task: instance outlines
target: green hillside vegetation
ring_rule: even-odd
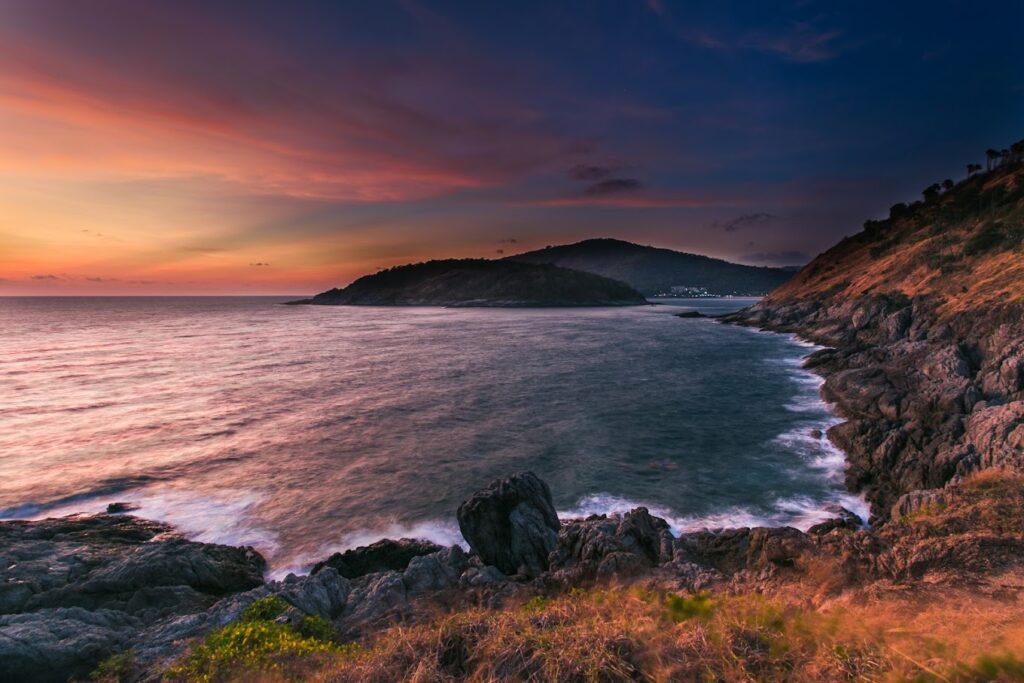
[[[886,219],[866,221],[863,232],[847,238],[812,261],[797,276],[769,296],[773,301],[827,294],[836,298],[873,294],[925,295],[936,298],[945,312],[950,313],[987,303],[1003,303],[1022,300],[1024,277],[1024,140],[993,156],[989,150],[989,169],[982,172],[980,164],[967,164],[968,176],[956,183],[951,179],[925,187],[921,201],[893,204]]]
[[[359,279],[343,289],[334,289],[317,295],[309,303],[327,305],[430,306],[571,306],[638,305],[646,303],[645,298],[627,284],[597,275],[552,266],[480,259],[446,259],[394,267]]]
[[[614,239],[591,239],[573,244],[549,247],[539,250],[511,256],[506,260],[530,263],[546,263],[588,272],[623,281],[648,296],[670,292],[673,286],[704,288],[711,294],[728,295],[763,295],[785,282],[795,274],[792,269],[747,266],[705,256],[641,245]]]

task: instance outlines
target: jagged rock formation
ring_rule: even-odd
[[[869,221],[864,232],[847,239],[814,260],[793,279],[757,305],[730,317],[735,322],[792,332],[832,348],[813,354],[808,366],[826,378],[822,393],[848,421],[832,428],[828,436],[849,455],[847,482],[852,490],[865,490],[879,521],[911,508],[923,491],[954,484],[970,473],[993,467],[1024,468],[1024,170],[1018,164],[971,177],[944,194],[909,207],[897,205],[887,221]]]
[[[429,618],[440,605],[500,605],[509,597],[555,591],[607,581],[641,581],[688,592],[716,588],[781,592],[816,569],[827,576],[825,591],[841,591],[882,581],[911,585],[961,585],[1023,564],[1024,532],[1018,522],[1024,511],[1024,479],[974,478],[936,498],[919,499],[907,514],[874,531],[863,528],[853,514],[837,508],[836,518],[805,533],[789,527],[704,530],[673,537],[666,522],[640,507],[622,515],[603,515],[557,523],[546,484],[532,474],[521,474],[495,482],[462,505],[491,521],[475,527],[474,544],[497,558],[513,559],[517,576],[508,576],[477,553],[468,556],[458,545],[410,557],[401,570],[379,565],[380,558],[432,548],[428,542],[389,541],[341,555],[349,568],[363,560],[377,569],[350,580],[325,561],[314,574],[262,583],[262,559],[254,551],[183,541],[162,525],[126,516],[103,515],[36,522],[0,522],[6,572],[0,593],[5,601],[0,620],[0,680],[62,681],[84,676],[106,656],[131,649],[140,680],[156,680],[199,638],[238,619],[248,605],[274,595],[290,605],[286,623],[301,623],[309,614],[330,621],[342,638],[357,639],[398,620]],[[533,521],[512,533],[516,509]],[[530,576],[521,570],[532,562],[546,566]],[[483,538],[484,529],[494,529],[495,537]],[[538,559],[550,542],[550,553]]]
[[[103,515],[29,522],[7,522],[0,524],[0,566],[3,570],[0,586],[0,680],[68,681],[69,676],[85,677],[101,658],[125,649],[141,630],[166,618],[206,610],[223,596],[261,586],[264,559],[251,549],[190,542],[173,534],[171,527],[130,517]]]
[[[555,266],[480,259],[446,259],[395,267],[360,278],[345,288],[326,291],[308,300],[293,302],[320,305],[419,306],[476,307],[557,307],[642,305],[647,303],[645,297],[625,283],[597,275]]]

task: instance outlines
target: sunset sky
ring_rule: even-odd
[[[758,264],[799,264],[936,180],[962,177],[965,164],[1024,136],[1024,2],[899,2],[679,3],[663,0],[552,2],[279,2],[0,0],[0,294],[310,294],[387,266],[441,256],[493,256],[602,235]]]

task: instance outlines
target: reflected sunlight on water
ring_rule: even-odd
[[[808,347],[778,335],[672,316],[678,306],[562,310],[286,307],[261,298],[171,298],[163,299],[0,299],[0,516],[32,517],[101,509],[113,499],[137,502],[140,515],[169,520],[199,540],[254,544],[278,567],[301,566],[331,550],[389,534],[427,535],[450,543],[458,539],[453,512],[461,500],[494,477],[529,468],[548,480],[561,511],[591,512],[648,504],[681,528],[712,524],[772,522],[805,525],[821,518],[824,504],[857,502],[842,492],[842,455],[810,430],[836,422],[818,398],[818,380],[799,368]],[[722,312],[750,303],[743,300],[688,300],[668,302]]]

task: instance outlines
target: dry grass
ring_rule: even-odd
[[[947,489],[945,504],[921,510],[905,519],[907,523],[932,535],[948,535],[956,533],[980,533],[985,532],[1006,537],[1020,537],[1024,532],[1024,475],[992,467],[967,477],[958,487]]]
[[[544,597],[500,608],[464,607],[413,625],[396,625],[379,631],[357,645],[337,645],[320,636],[273,632],[274,638],[235,637],[237,629],[263,620],[228,627],[199,644],[175,671],[179,678],[212,681],[420,682],[551,681],[581,682],[622,681],[783,681],[795,683],[818,681],[935,682],[1024,681],[1024,570],[1013,568],[986,575],[985,581],[875,581],[856,589],[844,574],[844,564],[833,557],[802,557],[799,578],[770,599],[753,593],[682,595],[633,587],[603,588]],[[1024,476],[993,470],[975,475],[947,494],[948,503],[890,527],[889,533],[910,539],[927,552],[930,540],[962,547],[970,534],[1021,535],[1024,518]]]
[[[400,681],[757,681],[950,681],[1024,681],[1024,664],[1013,655],[1024,645],[1024,617],[1016,601],[989,599],[964,601],[969,595],[949,594],[949,601],[897,595],[825,611],[803,610],[782,601],[755,596],[677,596],[667,593],[625,588],[573,593],[498,610],[475,608],[437,617],[433,622],[414,626],[395,626],[380,633],[360,651],[259,674],[240,670],[219,680]]]
[[[1024,301],[1024,245],[1020,244],[1024,229],[1024,169],[1016,167],[994,172],[959,185],[936,201],[911,206],[903,216],[878,222],[875,233],[861,233],[837,245],[816,259],[795,277],[770,295],[770,299],[781,301],[829,293],[838,298],[854,298],[874,294],[900,293],[910,297],[920,295],[933,296],[941,301],[940,312],[945,315],[974,310],[985,304],[1003,304]],[[1002,237],[996,247],[981,247],[985,231],[997,228]]]

